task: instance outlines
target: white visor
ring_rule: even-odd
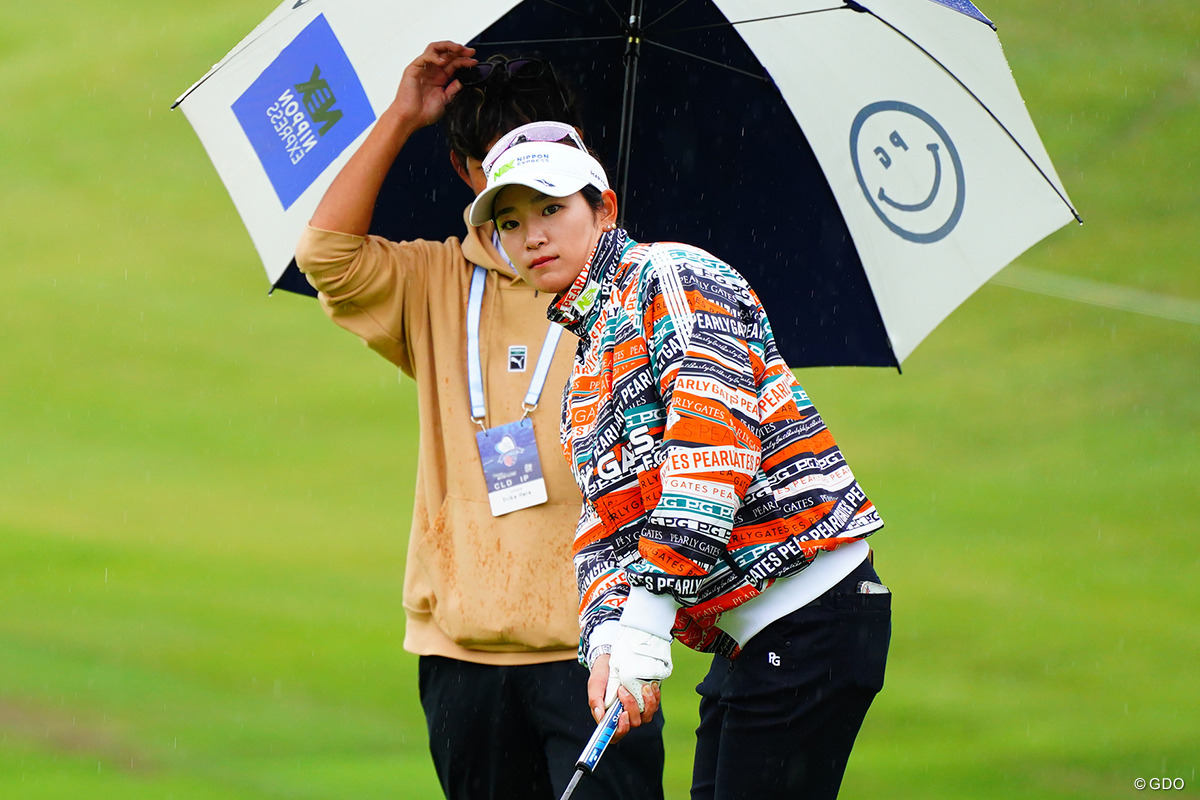
[[[472,204],[469,215],[470,225],[479,226],[492,219],[495,196],[507,185],[523,185],[553,197],[565,197],[579,191],[589,184],[602,191],[610,189],[602,165],[585,151],[563,143],[529,141],[511,147],[497,158],[492,152],[485,161],[492,169],[487,175],[487,187]]]

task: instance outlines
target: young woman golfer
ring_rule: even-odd
[[[674,243],[638,244],[617,226],[617,200],[599,163],[586,152],[548,136],[538,122],[538,136],[525,136],[527,125],[501,137],[483,164],[488,186],[471,207],[471,224],[494,221],[503,247],[523,280],[553,297],[547,316],[581,339],[563,401],[563,448],[585,500],[573,548],[580,595],[581,659],[591,670],[589,697],[596,717],[619,696],[630,716],[621,731],[651,718],[658,706],[657,684],[670,674],[672,640],[715,656],[702,685],[692,798],[835,798],[855,736],[883,678],[890,633],[890,596],[873,569],[865,538],[883,525],[824,423],[776,349],[771,326],[755,293],[735,269],[696,247]]]

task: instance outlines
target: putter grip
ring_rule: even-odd
[[[590,774],[596,766],[613,736],[617,727],[619,716],[623,709],[621,702],[617,699],[609,708],[597,726],[576,763],[576,768]]]

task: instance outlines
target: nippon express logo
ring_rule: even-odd
[[[304,158],[343,116],[343,112],[335,107],[336,98],[328,84],[321,76],[321,67],[315,64],[309,81],[284,90],[277,100],[268,108],[267,115],[287,152],[287,160],[295,166]]]
[[[535,153],[520,156],[501,165],[495,169],[494,179],[498,179],[512,169],[523,166],[536,163],[550,163],[550,156],[542,153]]]
[[[376,118],[356,73],[325,17],[321,15],[306,27],[279,55],[232,105],[232,110],[249,140],[284,209],[288,209],[313,182]]]

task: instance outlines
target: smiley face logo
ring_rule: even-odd
[[[928,113],[912,105],[897,101],[871,103],[858,113],[851,127],[850,138],[851,158],[860,187],[875,213],[890,230],[909,241],[926,244],[938,241],[952,232],[961,217],[965,199],[965,179],[959,154],[945,129]]]

